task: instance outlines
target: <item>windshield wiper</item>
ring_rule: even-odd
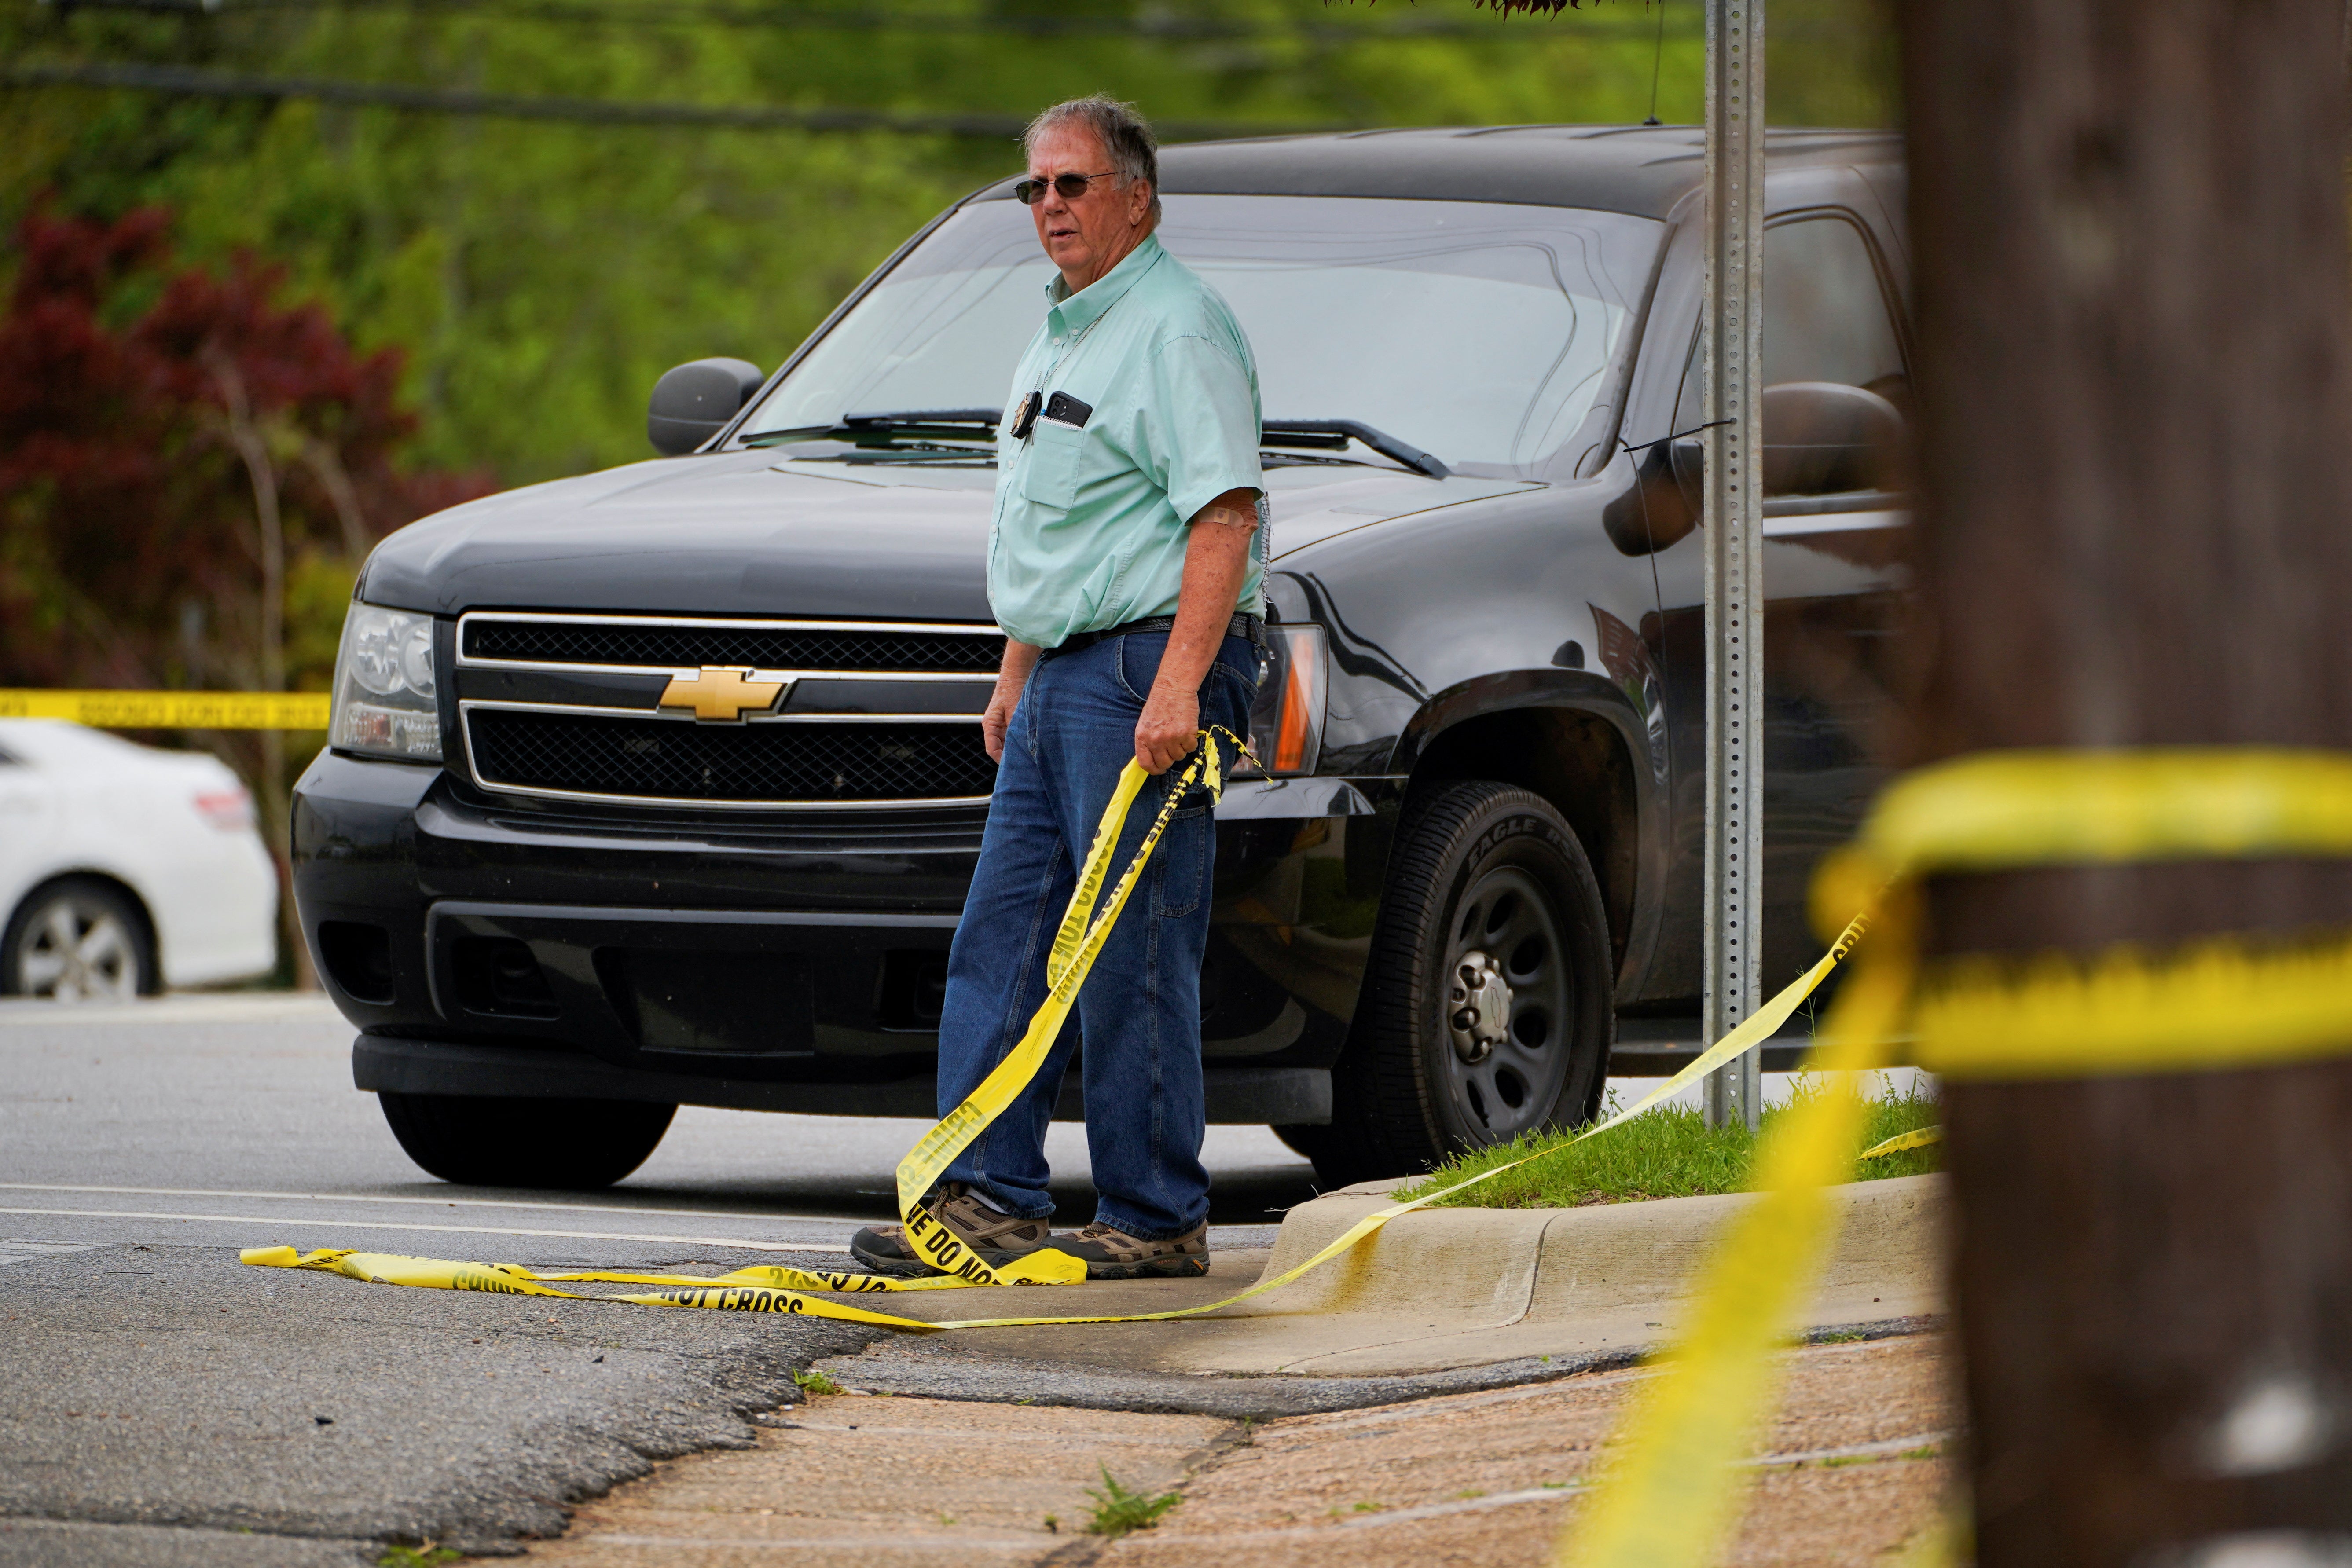
[[[981,408],[845,413],[837,424],[751,433],[742,438],[747,444],[758,445],[790,441],[830,440],[861,442],[875,440],[992,440],[992,432],[1003,417],[1001,409]]]
[[[999,408],[845,413],[838,424],[754,433],[744,437],[747,445],[826,439],[851,442],[951,440],[991,440],[1003,415]],[[1264,421],[1260,443],[1267,447],[1342,450],[1351,439],[1411,469],[1433,478],[1448,477],[1452,470],[1440,459],[1369,424],[1354,420],[1283,420]]]
[[[1445,478],[1452,471],[1443,461],[1370,425],[1351,420],[1265,420],[1262,424],[1261,444],[1271,447],[1343,449],[1349,437],[1409,468],[1433,478]]]
[[[969,436],[975,433],[960,427],[982,426],[992,431],[1002,420],[1002,409],[981,408],[971,409],[844,413],[840,427],[853,432],[919,437],[928,435]]]

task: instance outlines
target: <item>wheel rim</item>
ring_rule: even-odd
[[[139,976],[135,948],[130,934],[118,915],[104,905],[62,897],[37,913],[26,929],[18,963],[20,988],[26,995],[65,1002],[131,999],[137,996]]]
[[[1552,1117],[1569,1070],[1573,1030],[1573,988],[1561,923],[1550,898],[1534,876],[1517,867],[1497,867],[1479,876],[1456,906],[1440,979],[1439,1045],[1448,1088],[1465,1130],[1482,1141],[1501,1142],[1542,1125]]]

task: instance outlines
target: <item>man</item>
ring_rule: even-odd
[[[999,768],[977,871],[951,949],[940,1041],[939,1106],[945,1116],[1017,1042],[1047,991],[1047,951],[1101,814],[1129,757],[1160,779],[1137,800],[1113,864],[1123,868],[1164,800],[1170,774],[1209,724],[1244,734],[1256,677],[1264,560],[1257,384],[1250,347],[1223,301],[1152,237],[1160,213],[1154,135],[1129,107],[1099,96],[1059,104],[1035,119],[1025,136],[1028,175],[1016,188],[1059,275],[1048,287],[1045,320],[1019,363],[999,435],[999,474],[989,556],[990,602],[1009,638],[982,730]],[[1208,1264],[1199,992],[1215,848],[1207,797],[1198,791],[1178,809],[1080,994],[1076,1016],[1028,1089],[950,1167],[925,1207],[992,1266],[1051,1244],[1087,1261],[1090,1278],[1205,1273]],[[1052,1239],[1044,1139],[1065,1070],[1082,1030],[1085,1103],[1097,1212],[1076,1235]],[[860,1229],[851,1249],[870,1269],[903,1274],[931,1273],[897,1226]]]

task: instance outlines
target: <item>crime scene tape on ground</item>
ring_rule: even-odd
[[[0,717],[60,718],[93,727],[146,729],[235,729],[327,730],[330,720],[331,696],[322,693],[248,693],[0,689]]]
[[[2092,754],[2018,751],[1964,758],[1907,775],[1883,793],[1853,846],[1822,862],[1812,887],[1815,918],[1873,903],[1882,914],[1806,1065],[1839,1073],[1832,1091],[1790,1107],[1758,1149],[1758,1199],[1719,1235],[1696,1275],[1690,1326],[1628,1412],[1616,1457],[1586,1508],[1563,1534],[1557,1561],[1580,1568],[1694,1568],[1710,1559],[1736,1523],[1746,1479],[1736,1464],[1772,1407],[1782,1348],[1835,1233],[1827,1189],[1850,1176],[1861,1108],[1851,1071],[1892,1064],[1891,1040],[1908,1030],[1910,1061],[1947,1077],[2000,1079],[2185,1071],[2270,1065],[2352,1053],[2352,939],[2261,944],[2231,937],[2187,944],[2168,955],[2122,946],[2090,957],[1945,961],[1924,972],[1916,957],[1917,883],[1929,874],[2157,861],[2352,855],[2352,758],[2336,753],[2229,748],[2166,748]]]
[[[590,1299],[739,1311],[771,1311],[874,1323],[921,1332],[1013,1326],[1161,1321],[1207,1314],[1275,1290],[1352,1249],[1397,1218],[1559,1151],[1566,1143],[1365,1217],[1302,1264],[1222,1300],[1199,1306],[1141,1314],[1024,1316],[928,1322],[874,1312],[806,1292],[870,1293],[1009,1284],[1065,1284],[1085,1281],[1085,1262],[1049,1246],[996,1268],[975,1256],[924,1209],[920,1201],[955,1156],[1003,1112],[1034,1077],[1175,807],[1196,779],[1215,797],[1223,779],[1219,733],[1245,751],[1239,737],[1221,729],[1203,732],[1192,763],[1171,783],[1155,821],[1103,904],[1107,869],[1148,775],[1129,761],[1102,817],[1048,955],[1049,993],[1017,1045],[963,1103],[924,1134],[897,1167],[898,1207],[909,1238],[944,1274],[919,1279],[760,1266],[718,1277],[600,1273],[539,1274],[518,1265],[474,1263],[329,1249],[304,1255],[287,1246],[247,1249],[240,1260],[257,1266],[313,1269],[376,1282],[535,1295],[574,1295],[551,1287],[559,1283],[640,1283],[664,1287],[656,1292]],[[1572,1144],[1618,1127],[1774,1034],[1860,940],[1867,921],[1857,915],[1811,968],[1656,1090],[1581,1132]]]
[[[655,1305],[686,1304],[743,1311],[800,1313],[927,1332],[936,1325],[805,1296],[803,1291],[861,1287],[824,1285],[820,1276],[789,1269],[747,1269],[719,1277],[587,1271],[543,1274],[515,1265],[465,1262],[330,1249],[299,1255],[292,1247],[246,1249],[239,1260],[253,1266],[293,1268],[335,1273],[362,1281],[457,1291],[578,1300],[607,1300]],[[688,1288],[691,1293],[713,1299],[679,1302],[673,1299],[679,1291],[595,1296],[552,1288],[553,1283],[587,1281],[643,1283]]]
[[[1944,1137],[1941,1126],[1928,1126],[1890,1137],[1862,1151],[1856,1157],[1863,1162],[1941,1143]]]

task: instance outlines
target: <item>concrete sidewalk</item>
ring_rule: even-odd
[[[852,1391],[779,1413],[751,1453],[688,1458],[580,1511],[571,1533],[532,1554],[589,1568],[649,1561],[706,1568],[854,1555],[874,1568],[975,1562],[1132,1564],[1538,1563],[1593,1477],[1598,1451],[1641,1380],[1638,1354],[1672,1338],[1697,1259],[1749,1196],[1548,1210],[1430,1209],[1402,1217],[1350,1253],[1259,1298],[1201,1317],[1170,1322],[1035,1325],[887,1338],[819,1364]],[[1747,1561],[1853,1563],[1896,1546],[1926,1526],[1943,1484],[1949,1403],[1942,1339],[1919,1315],[1937,1310],[1944,1184],[1926,1176],[1841,1187],[1842,1237],[1807,1320],[1833,1341],[1790,1352],[1791,1396],[1756,1458],[1763,1502],[1750,1524]],[[887,1308],[932,1321],[1076,1312],[1118,1314],[1207,1306],[1286,1269],[1391,1200],[1379,1183],[1292,1209],[1270,1254],[1225,1253],[1206,1279],[903,1293]],[[1132,1491],[1184,1497],[1164,1524],[1116,1541],[1081,1534],[1106,1471]]]
[[[1598,1454],[1646,1373],[1630,1370],[1249,1427],[1204,1417],[844,1396],[816,1399],[762,1433],[756,1451],[688,1458],[582,1510],[565,1540],[530,1548],[530,1559],[566,1568],[731,1568],[837,1561],[849,1552],[866,1568],[913,1568],[974,1563],[1117,1568],[1280,1568],[1342,1563],[1387,1568],[1449,1562],[1499,1568],[1543,1563],[1591,1481]],[[1756,1495],[1730,1563],[1795,1568],[1871,1562],[1927,1529],[1949,1479],[1950,1371],[1941,1335],[1808,1347],[1787,1354],[1788,1396],[1750,1465]],[[1182,1497],[1158,1526],[1111,1541],[1084,1533],[1106,1470],[1131,1491]]]

